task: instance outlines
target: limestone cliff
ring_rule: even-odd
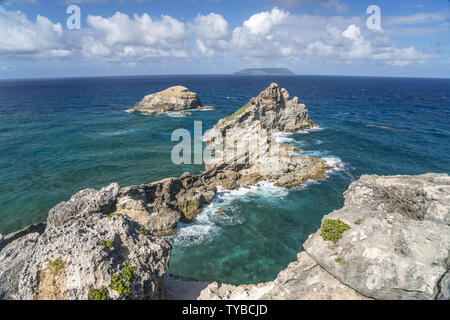
[[[171,246],[166,240],[150,235],[146,229],[124,216],[108,214],[117,200],[118,185],[114,184],[99,191],[88,189],[77,194],[68,201],[57,206],[51,212],[45,230],[39,232],[29,229],[30,232],[7,244],[0,252],[0,299],[64,299],[73,300],[96,299],[161,299],[166,297],[164,277],[169,261]]]

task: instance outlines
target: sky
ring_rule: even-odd
[[[0,0],[0,79],[21,78],[180,74],[226,74],[246,68],[273,67],[287,67],[297,74],[314,75],[341,75],[423,77],[450,77],[450,0],[402,0],[398,1],[311,0]],[[72,11],[66,12],[71,4],[80,8],[80,28],[72,29],[75,21]]]

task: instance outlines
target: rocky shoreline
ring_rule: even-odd
[[[450,294],[450,177],[446,174],[430,174],[414,176],[387,176],[365,175],[351,184],[344,194],[345,200],[344,207],[323,217],[321,229],[311,235],[303,245],[304,250],[298,254],[297,260],[281,271],[275,280],[267,283],[236,286],[214,283],[210,284],[199,294],[198,299],[324,299],[328,300],[365,299],[433,299],[450,300]]]
[[[170,299],[175,298],[232,299],[450,299],[450,232],[449,226],[450,180],[447,174],[389,177],[365,176],[351,185],[345,195],[345,207],[324,217],[321,230],[310,236],[296,262],[291,263],[273,282],[256,285],[233,286],[215,283],[207,284],[166,275],[171,249],[170,243],[161,237],[176,233],[178,222],[191,222],[216,195],[218,187],[231,190],[256,184],[266,179],[281,187],[292,187],[313,179],[325,179],[331,167],[321,159],[300,155],[291,145],[277,143],[277,132],[294,132],[316,126],[309,118],[306,107],[276,84],[271,85],[230,117],[220,120],[204,137],[216,157],[205,159],[206,171],[194,177],[189,173],[151,183],[121,188],[115,183],[99,190],[89,189],[83,190],[51,209],[46,223],[30,227],[4,238],[0,245],[0,299]],[[174,103],[154,96],[144,98],[153,106],[161,102],[156,109],[141,104],[131,109],[137,112],[153,113],[168,109],[163,106],[175,104]],[[257,149],[251,149],[251,143],[238,148],[239,141],[253,141],[257,137]],[[197,106],[187,103],[182,106],[192,109]],[[183,86],[180,92],[186,94]]]

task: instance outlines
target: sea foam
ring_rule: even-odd
[[[272,182],[266,181],[262,181],[256,185],[249,187],[242,187],[238,189],[229,191],[218,186],[218,191],[211,204],[205,207],[200,214],[196,216],[196,221],[190,224],[178,223],[179,230],[177,234],[171,237],[175,245],[184,247],[197,245],[201,243],[210,242],[220,234],[224,227],[242,224],[246,221],[240,211],[236,201],[249,202],[253,200],[258,200],[271,203],[276,203],[281,198],[285,196],[289,193],[288,189],[275,186]],[[226,211],[222,213],[215,213],[222,209]]]

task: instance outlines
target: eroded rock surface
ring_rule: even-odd
[[[289,187],[299,185],[310,179],[318,180],[326,178],[326,171],[332,168],[324,160],[294,153],[294,149],[291,145],[278,143],[278,133],[283,132],[294,132],[316,126],[308,117],[308,112],[304,104],[299,104],[297,96],[290,100],[288,91],[273,83],[256,97],[251,99],[247,104],[232,115],[221,120],[210,130],[205,135],[205,141],[214,152],[214,156],[205,160],[206,169],[213,168],[220,165],[244,164],[238,171],[240,176],[238,183],[248,183],[252,184],[262,180],[274,180],[278,186]]]
[[[450,206],[449,198],[450,192],[450,177],[445,174],[427,174],[416,176],[402,176],[382,177],[374,175],[370,176],[365,175],[351,185],[345,195],[345,207],[328,215],[322,219],[340,219],[352,228],[342,233],[342,238],[335,244],[322,238],[319,231],[308,238],[304,245],[306,252],[324,268],[342,282],[369,297],[380,299],[434,299],[439,293],[439,281],[450,269],[450,228],[448,221]],[[337,258],[342,263],[336,263]]]
[[[113,211],[117,198],[120,187],[116,182],[99,190],[91,189],[85,189],[72,196],[69,201],[60,203],[49,211],[47,221],[47,228],[63,225],[67,221],[75,217],[86,217],[95,214],[105,214]]]
[[[115,200],[111,201],[111,194],[117,195],[119,185],[112,185],[99,191],[89,189],[80,192],[69,201],[58,206],[58,210],[52,210],[51,218],[43,234],[29,233],[6,245],[0,252],[0,299],[67,299],[71,300],[98,299],[161,299],[166,297],[164,276],[169,263],[171,246],[166,240],[149,234],[142,226],[126,217],[119,215],[110,215],[107,209],[115,206]]]
[[[134,105],[129,111],[150,114],[161,113],[171,111],[180,111],[202,107],[202,104],[199,97],[196,93],[189,91],[186,87],[180,86],[174,86],[162,91],[145,96],[142,100]]]

